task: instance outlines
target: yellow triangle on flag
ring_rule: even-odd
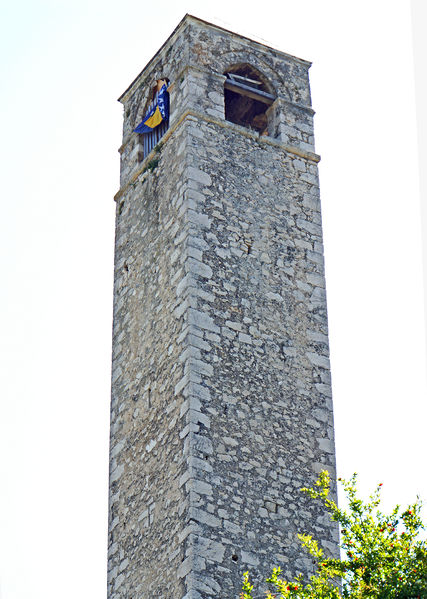
[[[158,106],[157,106],[155,111],[152,116],[147,119],[144,123],[147,126],[153,129],[162,122],[163,118],[160,112],[160,110]]]

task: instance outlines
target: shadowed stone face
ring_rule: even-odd
[[[300,571],[309,574],[312,564],[300,548],[296,532],[313,533],[330,553],[337,554],[337,527],[325,521],[322,511],[300,492],[300,487],[311,484],[320,470],[326,468],[334,475],[335,464],[321,220],[316,156],[314,150],[307,63],[188,16],[122,97],[125,114],[120,191],[117,195],[111,425],[109,565],[109,598],[143,598],[203,599],[214,596],[237,598],[243,571],[250,569],[255,579],[264,580],[274,565],[280,565],[287,577]],[[253,103],[237,110],[255,120],[252,130],[229,121],[224,102],[225,71],[235,64],[250,64],[267,79],[276,99],[261,113]],[[157,149],[139,163],[137,141],[131,131],[140,119],[152,81],[161,76],[170,78],[170,125]]]

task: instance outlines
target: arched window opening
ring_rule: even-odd
[[[144,109],[144,117],[140,124],[133,131],[138,133],[139,143],[143,150],[138,153],[138,160],[142,161],[160,141],[169,126],[169,94],[167,90],[170,80],[166,78],[162,78],[157,80]]]
[[[249,65],[239,65],[232,68],[225,73],[226,79],[224,86],[225,114],[225,119],[233,123],[258,131],[261,135],[268,135],[268,117],[266,113],[268,109],[275,100],[275,96],[271,94],[267,84],[263,80],[257,70]]]

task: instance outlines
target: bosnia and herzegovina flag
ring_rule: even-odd
[[[158,93],[157,97],[157,101],[149,110],[142,121],[133,131],[141,134],[150,132],[162,122],[162,121],[167,119],[169,110],[166,84],[164,84]]]

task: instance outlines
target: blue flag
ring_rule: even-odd
[[[169,115],[169,106],[167,88],[165,83],[157,94],[157,102],[149,109],[141,123],[133,131],[141,134],[150,132],[164,120],[168,119]]]

